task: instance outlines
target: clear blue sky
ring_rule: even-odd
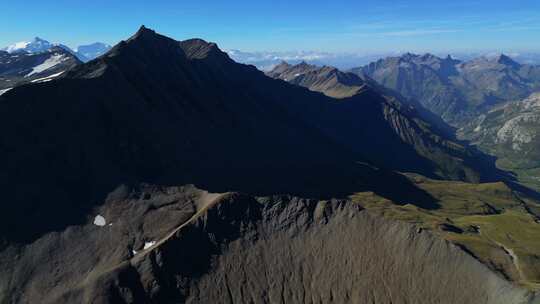
[[[232,48],[249,51],[260,50],[284,51],[288,50],[357,51],[457,51],[461,50],[540,51],[540,0],[383,0],[328,1],[316,0],[275,0],[271,1],[245,0],[230,1],[170,0],[153,1],[147,0],[92,0],[88,1],[72,0],[26,0],[5,2],[0,12],[0,46],[38,36],[54,42],[63,42],[70,46],[97,41],[113,44],[130,36],[141,24],[178,39],[197,37],[216,42],[223,48]]]

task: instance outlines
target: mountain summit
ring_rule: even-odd
[[[19,42],[4,48],[4,50],[11,53],[15,52],[19,52],[24,51],[22,52],[36,53],[46,51],[52,47],[53,45],[49,42],[45,40],[38,37],[35,37],[32,41],[24,42]]]
[[[501,54],[497,56],[496,55],[495,60],[497,63],[513,67],[514,68],[519,68],[521,65],[515,61],[510,57],[504,54]]]

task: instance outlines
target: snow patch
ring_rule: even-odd
[[[149,242],[145,242],[145,244],[143,250],[145,250],[151,247],[157,243],[155,241],[151,241]]]
[[[0,95],[2,95],[12,89],[13,88],[9,88],[1,90],[0,91]]]
[[[42,78],[36,79],[31,81],[32,83],[41,82],[47,82],[52,80],[57,77],[61,75],[64,71]]]
[[[55,54],[46,60],[41,64],[33,68],[33,70],[28,74],[24,77],[28,77],[35,74],[40,73],[53,67],[59,64],[68,59],[69,58],[65,56],[60,54]]]
[[[94,220],[94,225],[99,226],[104,226],[106,225],[106,221],[104,217],[100,215],[97,215]]]

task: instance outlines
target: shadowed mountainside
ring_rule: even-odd
[[[352,73],[342,72],[335,68],[326,66],[320,67],[303,63],[292,65],[283,62],[267,73],[271,77],[282,80],[337,98],[336,102],[345,103],[356,96],[368,96],[372,99],[378,101],[379,107],[369,112],[372,116],[378,111],[383,113],[383,120],[393,133],[386,136],[399,138],[404,147],[393,150],[402,152],[411,149],[418,155],[430,161],[437,175],[442,178],[468,180],[485,180],[510,177],[495,168],[493,160],[465,143],[456,140],[453,129],[419,104],[406,99],[397,93],[378,84],[367,76],[360,77]],[[350,145],[358,150],[363,150],[366,146],[366,141],[358,141],[356,146]],[[362,111],[350,109],[352,113],[356,115]],[[389,163],[387,159],[383,159],[383,164]],[[375,161],[376,157],[372,156],[368,158]],[[423,175],[430,175],[424,170]],[[350,130],[355,126],[343,129]],[[372,126],[378,125],[376,121]]]
[[[180,42],[160,35],[143,27],[131,38],[118,44],[107,54],[91,62],[78,66],[51,82],[22,85],[0,96],[0,159],[3,169],[0,174],[0,189],[5,190],[5,200],[12,203],[2,205],[1,231],[11,231],[1,236],[3,240],[29,241],[48,231],[62,229],[69,225],[80,224],[89,210],[102,202],[106,195],[119,185],[142,182],[164,185],[195,184],[210,191],[219,192],[234,190],[258,194],[287,193],[311,197],[344,197],[356,191],[370,189],[396,201],[408,195],[415,197],[417,204],[436,209],[436,203],[402,176],[367,164],[364,155],[378,156],[377,162],[388,160],[388,166],[410,171],[431,172],[431,165],[401,143],[385,122],[377,96],[359,96],[341,105],[326,96],[267,77],[253,67],[235,63],[215,45],[197,39]],[[350,148],[348,143],[367,142],[362,155]]]

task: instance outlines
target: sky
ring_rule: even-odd
[[[245,51],[284,51],[307,50],[334,52],[401,52],[405,51],[424,52],[494,51],[505,52],[540,51],[540,0],[392,0],[321,1],[289,0],[260,1],[256,0],[218,1],[184,0],[106,0],[81,1],[77,0],[26,0],[22,1],[5,1],[0,12],[0,47],[38,36],[52,42],[60,42],[72,47],[97,41],[114,44],[132,35],[142,24],[163,34],[179,40],[196,37],[215,42],[223,49],[237,49]]]

